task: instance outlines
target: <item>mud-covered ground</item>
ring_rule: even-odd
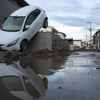
[[[45,53],[45,58],[42,53],[38,55],[33,53],[22,53],[18,52],[14,53],[4,52],[0,52],[0,100],[10,100],[100,100],[100,52],[88,51],[75,51],[77,52],[69,53],[57,53],[57,55],[52,53]]]

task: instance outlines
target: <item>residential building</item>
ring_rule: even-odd
[[[58,34],[57,35],[61,37],[59,38],[63,38],[61,39],[66,40],[66,36],[68,36],[66,34],[62,32],[58,32]]]
[[[75,49],[81,49],[82,47],[82,40],[73,40],[73,44]]]
[[[67,40],[69,43],[69,50],[72,51],[74,50],[73,42],[73,38],[67,38]]]
[[[54,27],[50,26],[49,25],[46,29],[42,28],[38,31],[43,32],[52,32],[56,35],[57,35],[61,38],[65,40],[66,40],[66,34],[62,32],[58,32]]]
[[[46,29],[42,28],[38,31],[41,32],[52,32],[57,35],[58,33],[58,32],[54,27],[50,26],[49,25]]]
[[[82,48],[85,49],[86,49],[87,45],[88,47],[88,42],[84,41],[82,43]]]
[[[99,50],[100,50],[100,30],[98,30],[98,32],[97,30],[93,36],[93,45],[94,49]]]

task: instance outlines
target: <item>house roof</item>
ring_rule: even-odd
[[[66,34],[62,32],[57,32],[64,35],[64,36],[68,36]]]
[[[15,0],[18,4],[19,5],[22,7],[29,5],[25,0]]]
[[[72,40],[75,41],[83,41],[81,40]]]
[[[99,32],[100,32],[100,29],[96,31],[93,36]]]

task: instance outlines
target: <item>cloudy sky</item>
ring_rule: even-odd
[[[79,39],[86,40],[86,33],[89,40],[90,35],[89,37],[89,30],[90,24],[86,22],[91,22],[92,24],[92,33],[93,35],[95,31],[99,29],[100,25],[100,0],[24,0],[26,1],[31,5],[36,5],[44,9],[46,12],[49,19],[49,26],[51,26],[55,27],[58,31],[63,32],[67,35],[67,38]]]

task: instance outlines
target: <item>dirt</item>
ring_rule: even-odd
[[[53,57],[58,55],[61,56],[66,56],[71,54],[72,53],[65,50],[51,51],[47,50],[49,49],[44,49],[44,50],[32,52],[29,51],[25,52],[11,51],[13,52],[4,51],[0,51],[0,62],[4,61],[8,63],[11,63],[13,61],[17,61],[21,59],[25,59],[23,58],[27,59],[34,58],[39,58],[48,59],[49,57]]]

